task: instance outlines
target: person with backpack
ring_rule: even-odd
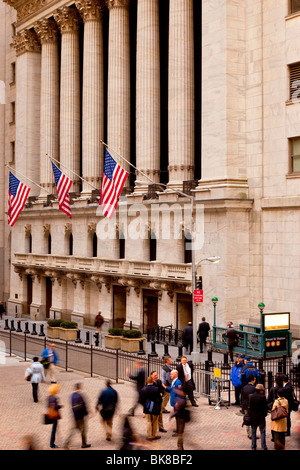
[[[244,356],[245,355],[242,354],[238,355],[237,360],[231,371],[230,379],[235,389],[235,403],[232,404],[239,407],[241,403],[240,401],[242,386],[242,370],[244,363]]]
[[[88,448],[92,445],[87,444],[86,433],[86,427],[85,418],[88,414],[86,403],[83,396],[81,392],[82,388],[82,384],[78,382],[75,386],[75,390],[71,397],[71,404],[74,420],[74,426],[71,431],[65,443],[64,448],[67,449],[69,448],[69,444],[74,433],[77,429],[81,435],[82,443],[81,448]]]

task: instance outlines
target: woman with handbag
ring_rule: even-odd
[[[39,361],[39,357],[35,357],[34,356],[32,365],[26,371],[26,379],[31,382],[32,388],[33,400],[35,403],[38,402],[38,387],[39,383],[43,382],[47,379],[45,379],[44,369],[42,365]]]
[[[60,415],[60,409],[64,406],[59,404],[59,400],[57,396],[59,389],[60,388],[58,384],[54,384],[49,388],[48,405],[47,417],[52,423],[52,428],[50,440],[50,448],[56,448],[60,447],[56,445],[55,442],[56,433],[58,422],[61,416]]]
[[[274,403],[272,408],[271,415],[271,431],[273,431],[274,439],[274,445],[276,450],[285,450],[285,435],[287,431],[288,402],[285,396],[285,391],[282,387],[277,390],[277,398]]]

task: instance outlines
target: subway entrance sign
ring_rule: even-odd
[[[264,357],[272,357],[284,355],[290,355],[291,351],[291,343],[290,322],[290,313],[286,312],[281,313],[262,313],[261,324],[261,328],[264,339]]]

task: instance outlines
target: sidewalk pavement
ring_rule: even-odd
[[[1,408],[0,431],[0,450],[18,450],[25,449],[25,441],[29,435],[33,439],[36,449],[43,450],[49,450],[51,427],[43,424],[42,418],[45,411],[49,385],[48,381],[39,385],[39,403],[33,403],[31,385],[24,380],[24,374],[31,361],[25,362],[21,358],[8,356],[2,354],[0,362],[0,398]],[[135,401],[135,384],[128,382],[111,384],[117,391],[120,399],[118,409],[114,419],[112,442],[106,441],[105,432],[98,413],[95,412],[95,406],[100,390],[104,389],[105,377],[92,377],[76,371],[65,371],[57,366],[56,371],[56,378],[61,387],[59,395],[60,401],[64,406],[62,410],[62,418],[59,422],[56,443],[60,448],[52,451],[63,450],[64,441],[73,424],[70,402],[70,396],[77,382],[83,383],[83,392],[86,398],[89,410],[88,421],[88,441],[92,446],[82,451],[96,450],[116,451],[120,448],[122,440],[122,423],[125,415]],[[238,408],[234,406],[217,408],[213,405],[209,405],[206,398],[197,398],[198,408],[188,406],[191,412],[191,422],[187,423],[184,438],[184,453],[197,450],[204,451],[229,450],[242,451],[251,449],[251,442],[248,438],[246,430],[242,425],[242,417]],[[152,442],[146,441],[146,420],[143,416],[142,408],[138,407],[135,416],[131,418],[131,422],[141,444],[139,449],[154,452],[177,451],[177,438],[172,436],[175,425],[174,420],[169,421],[169,414],[163,414],[165,428],[168,433],[159,433],[161,439]],[[286,438],[286,450],[299,450],[299,436],[296,432],[296,425],[299,429],[299,413],[292,412],[292,435]],[[81,450],[81,441],[79,433],[74,435],[69,450]],[[270,414],[267,418],[267,444],[269,450],[273,450],[275,445],[271,442],[270,421]],[[260,438],[257,445],[260,451]],[[169,404],[168,409],[172,410]]]

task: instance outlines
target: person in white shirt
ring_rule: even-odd
[[[181,382],[183,386],[184,391],[188,397],[192,405],[193,406],[198,407],[194,396],[194,392],[195,387],[193,379],[193,366],[192,361],[187,361],[187,360],[186,356],[182,356],[181,359],[181,364],[177,366],[178,373],[178,377]]]
[[[32,389],[33,397],[34,402],[38,402],[38,384],[46,380],[45,378],[44,369],[43,365],[39,362],[39,358],[34,356],[33,360],[33,364],[26,371],[26,373],[30,375],[30,381],[32,385]]]

